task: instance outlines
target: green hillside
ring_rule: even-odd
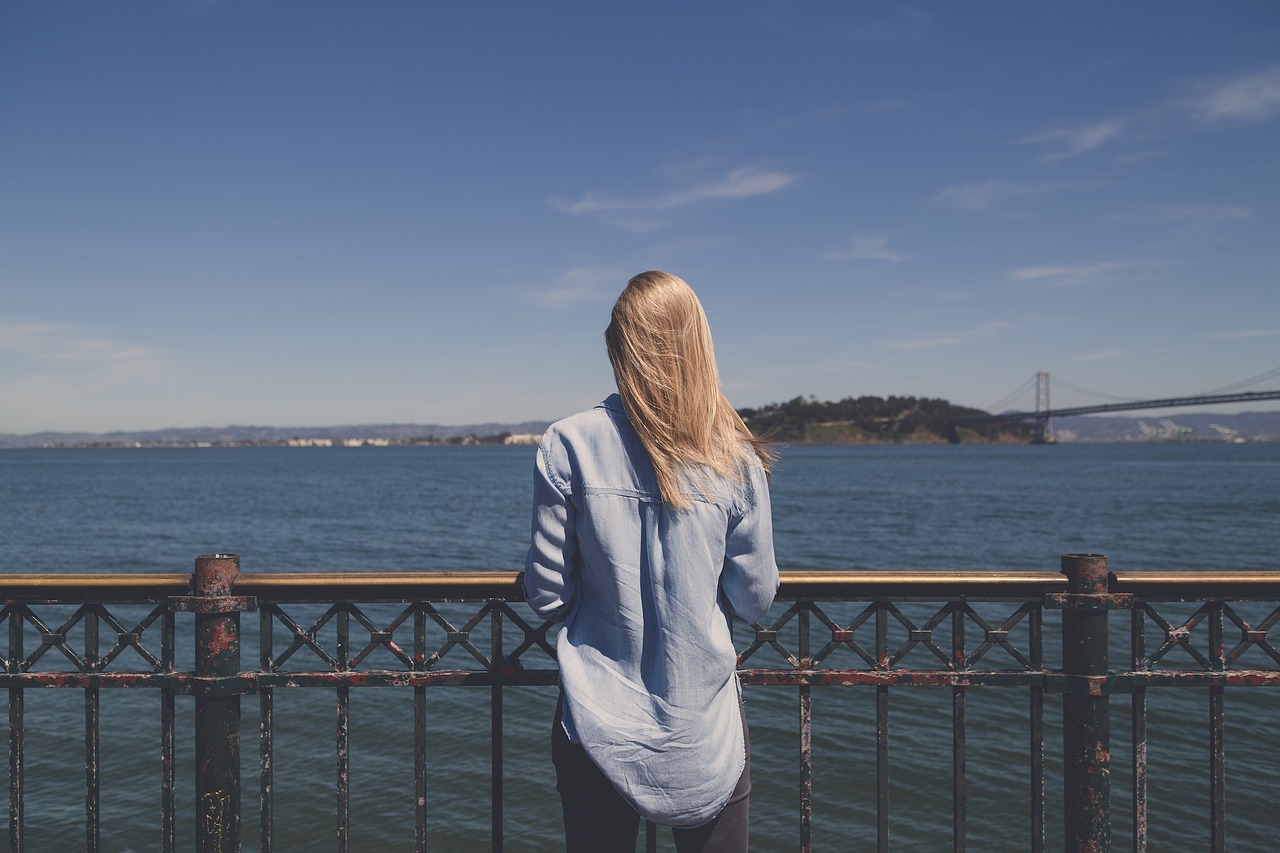
[[[825,444],[880,443],[908,444],[945,443],[948,439],[948,425],[951,420],[987,414],[981,410],[957,406],[940,399],[891,396],[887,398],[864,396],[834,402],[798,397],[784,403],[776,403],[757,408],[744,408],[737,410],[754,434],[775,442]],[[961,440],[966,443],[983,442],[1001,443],[1026,442],[1031,438],[1031,426],[1017,423],[976,424],[961,430]]]

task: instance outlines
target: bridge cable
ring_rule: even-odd
[[[1257,375],[1222,387],[1189,395],[1196,397],[1230,393],[1280,376],[1280,366]],[[1053,387],[1057,387],[1092,397],[1120,402],[1139,402],[1145,398],[1112,395],[1090,390],[1082,387],[1051,374],[1050,380]],[[998,401],[984,408],[988,413],[999,414],[1001,409],[1032,389],[1036,385],[1037,378],[1033,376],[1015,390]]]
[[[1277,367],[1258,375],[1226,386],[1208,391],[1202,392],[1194,396],[1206,396],[1216,394],[1232,392],[1264,381],[1268,379],[1280,376],[1280,367]]]
[[[1051,374],[1051,382],[1054,387],[1061,387],[1078,393],[1097,398],[1121,402],[1136,402],[1144,398],[1138,397],[1129,397],[1112,395],[1090,390],[1076,385]]]
[[[1002,408],[1008,405],[1034,387],[1037,379],[1033,376],[1011,393],[997,402],[985,407],[984,411],[998,414]]]

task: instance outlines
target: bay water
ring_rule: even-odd
[[[516,570],[527,546],[533,454],[529,447],[424,447],[416,448],[25,449],[0,451],[0,572],[189,572],[197,553],[237,552],[243,572]],[[1280,526],[1280,444],[1150,444],[1032,446],[783,447],[772,490],[777,558],[782,569],[1056,570],[1062,552],[1107,553],[1112,570],[1275,570]],[[413,845],[412,691],[372,687],[352,691],[351,844],[355,851],[409,851]],[[814,842],[819,852],[875,848],[875,691],[833,687],[814,689]],[[488,690],[458,687],[429,690],[429,843],[435,851],[489,850]],[[951,691],[898,687],[891,692],[891,810],[895,850],[951,850]],[[1029,828],[1026,690],[974,688],[969,694],[969,850],[1025,851]],[[334,702],[332,690],[276,690],[275,777],[276,849],[287,853],[332,849],[334,829]],[[1150,695],[1151,850],[1207,850],[1208,752],[1207,695],[1203,690],[1151,690]],[[29,851],[83,850],[83,700],[78,690],[26,690],[26,810]],[[159,710],[152,690],[103,690],[102,812],[104,851],[159,850]],[[1275,728],[1280,692],[1241,688],[1227,690],[1228,849],[1271,851],[1280,823],[1271,803],[1280,775]],[[563,847],[548,743],[554,688],[507,690],[506,735],[506,850],[553,851]],[[752,850],[792,851],[798,840],[798,720],[795,689],[755,687],[745,690],[753,744]],[[1113,702],[1115,849],[1127,849],[1128,699],[1119,695]],[[1057,850],[1060,792],[1055,786],[1058,697],[1046,699],[1049,849]],[[250,722],[244,735],[244,835],[246,850],[256,849],[257,741]],[[179,697],[178,779],[191,780],[191,699]],[[181,788],[180,850],[194,835],[189,790]],[[245,616],[246,664],[252,663],[257,619]],[[1046,648],[1057,642],[1046,615]],[[247,722],[257,702],[245,697]]]

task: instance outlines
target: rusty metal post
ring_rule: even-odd
[[[1225,853],[1227,847],[1226,838],[1227,818],[1225,738],[1225,719],[1224,688],[1220,683],[1209,687],[1210,705],[1209,709],[1210,745],[1209,755],[1210,827],[1210,853]],[[1224,632],[1224,603],[1220,601],[1208,603],[1209,617],[1208,627],[1210,660],[1213,672],[1222,673],[1227,669],[1225,657]]]
[[[195,672],[197,679],[207,679],[196,692],[195,711],[197,823],[197,853],[238,853],[241,849],[240,801],[240,697],[238,692],[217,690],[217,679],[237,676],[240,668],[239,611],[231,595],[232,586],[239,574],[239,558],[235,555],[214,554],[196,557],[193,589],[196,651]],[[218,599],[226,599],[226,606],[220,607]]]
[[[799,687],[799,722],[800,734],[799,767],[800,795],[800,853],[813,853],[812,835],[813,767],[812,738],[812,686],[808,683],[802,683]],[[810,607],[802,606],[798,614],[798,661],[800,670],[810,670],[814,667],[810,643]]]
[[[25,712],[24,687],[11,685],[8,689],[8,735],[9,807],[8,850],[12,853],[22,853],[25,848],[24,835],[25,821],[24,798],[25,754]],[[23,628],[26,617],[25,607],[12,604],[8,609],[8,662],[6,670],[9,674],[21,672],[25,657]]]
[[[1068,577],[1067,595],[1061,596],[1062,616],[1063,672],[1069,677],[1063,705],[1064,836],[1066,853],[1102,853],[1111,849],[1109,699],[1103,688],[1108,668],[1108,614],[1112,604],[1108,592],[1107,560],[1104,555],[1070,554],[1061,557],[1061,571]]]

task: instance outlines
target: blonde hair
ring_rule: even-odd
[[[776,455],[749,431],[720,388],[709,325],[699,300],[688,284],[678,277],[658,270],[633,276],[615,304],[605,338],[620,397],[630,421],[651,458],[663,500],[673,507],[684,507],[689,503],[688,485],[702,481],[707,470],[736,481],[743,480],[743,466],[757,460],[768,474]]]

